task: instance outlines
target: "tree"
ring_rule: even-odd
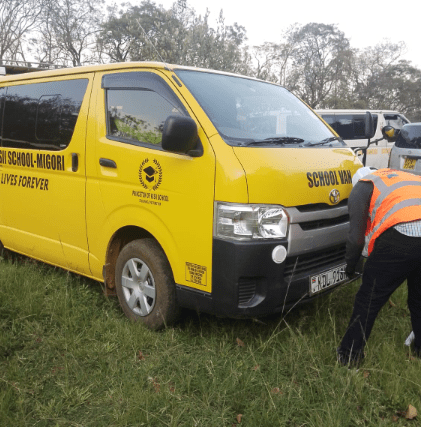
[[[303,25],[296,24],[288,28],[282,35],[280,43],[266,43],[253,49],[254,58],[256,63],[255,74],[258,78],[268,79],[288,88],[308,103],[312,107],[319,107],[328,104],[335,106],[348,76],[353,54],[349,41],[341,31],[334,25],[330,25],[314,23]]]
[[[351,73],[348,79],[349,92],[348,96],[352,103],[368,108],[371,105],[376,105],[379,98],[379,93],[388,90],[388,83],[384,78],[390,69],[397,64],[405,49],[405,45],[403,42],[395,44],[384,40],[383,42],[375,46],[366,48],[356,52],[353,61]],[[379,86],[386,85],[383,87]]]
[[[0,61],[4,59],[15,60],[24,59],[24,55],[23,46],[25,42],[25,35],[38,24],[40,16],[45,6],[45,0],[0,0]]]
[[[344,33],[338,30],[335,25],[330,25],[310,23],[298,28],[294,28],[287,35],[287,42],[293,46],[291,71],[286,82],[288,87],[309,104],[313,108],[319,107],[328,100],[328,98],[335,95],[335,91],[347,75],[346,71],[352,55],[349,42]]]
[[[178,20],[173,11],[167,11],[160,6],[156,6],[153,2],[148,0],[142,2],[140,6],[132,6],[128,3],[124,4],[125,10],[117,11],[116,7],[109,9],[109,17],[101,26],[101,30],[98,35],[97,43],[102,55],[107,55],[112,62],[144,60],[153,60],[169,62],[177,62],[183,44],[179,39],[184,37],[182,23]]]
[[[148,0],[142,2],[139,7],[124,3],[125,10],[110,9],[109,18],[101,25],[102,29],[98,36],[97,45],[102,57],[107,56],[112,62],[143,60],[156,60],[176,64],[214,68],[219,70],[243,72],[247,70],[247,57],[244,48],[246,37],[245,28],[237,24],[230,26],[225,25],[224,17],[221,10],[216,28],[212,28],[209,23],[209,11],[203,17],[196,15],[195,10],[188,6],[186,0],[179,0],[173,4],[172,9],[166,10],[152,2]]]
[[[43,61],[45,60],[59,62],[65,65],[79,66],[87,62],[91,62],[92,50],[95,45],[95,36],[98,31],[102,16],[101,5],[105,2],[102,0],[50,0],[42,15],[43,19],[39,37],[34,40],[36,47],[35,51],[38,60]]]
[[[203,17],[199,16],[195,18],[192,24],[188,29],[186,40],[187,51],[183,64],[225,71],[247,74],[249,71],[247,50],[244,46],[246,39],[246,31],[244,27],[236,23],[231,26],[226,25],[222,10],[221,10],[217,23],[216,29],[209,25],[209,10]]]
[[[368,99],[368,107],[372,109],[390,109],[399,111],[407,115],[410,120],[421,120],[421,70],[414,67],[407,61],[401,60],[396,63],[387,65],[384,69],[369,78],[366,85],[367,94],[371,94]]]
[[[255,64],[255,77],[261,79],[271,81],[279,84],[282,86],[287,86],[287,80],[291,72],[291,65],[295,46],[293,43],[286,41],[279,43],[266,42],[260,46],[256,46],[252,49],[252,53]]]

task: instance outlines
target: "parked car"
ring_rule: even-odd
[[[389,167],[395,169],[406,171],[419,175],[421,175],[421,123],[408,123],[401,129],[397,136],[396,141],[391,151],[389,162]]]

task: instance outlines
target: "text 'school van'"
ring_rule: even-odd
[[[365,135],[365,115],[367,110],[318,110],[316,111],[338,134],[344,141],[349,146],[355,150],[361,160],[364,155],[364,150],[367,146],[367,138]],[[383,138],[382,129],[386,126],[391,126],[398,132],[409,121],[404,115],[396,111],[376,110],[368,110],[372,114],[375,133],[366,154],[366,165],[378,168],[383,168],[387,167],[390,153],[393,143]]]
[[[235,75],[153,63],[124,63],[42,72],[2,78],[0,84],[1,147],[0,152],[0,240],[4,247],[105,283],[110,292],[116,291],[123,310],[129,318],[143,321],[150,328],[159,328],[174,321],[180,306],[232,317],[259,316],[282,311],[285,306],[309,299],[327,289],[348,281],[344,271],[345,242],[348,225],[347,199],[352,187],[351,176],[362,165],[352,151],[302,102],[281,86]]]

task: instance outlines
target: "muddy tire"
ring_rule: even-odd
[[[161,248],[153,239],[148,238],[132,241],[124,247],[117,258],[115,273],[116,292],[123,311],[128,318],[134,321],[140,321],[153,330],[158,330],[171,325],[176,321],[179,315],[179,309],[176,299],[175,284],[169,263]]]

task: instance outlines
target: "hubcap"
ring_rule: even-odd
[[[122,288],[126,302],[131,310],[136,314],[140,316],[146,316],[151,312],[155,304],[156,298],[156,291],[154,279],[152,273],[147,265],[141,259],[133,258],[126,262],[122,274]]]

